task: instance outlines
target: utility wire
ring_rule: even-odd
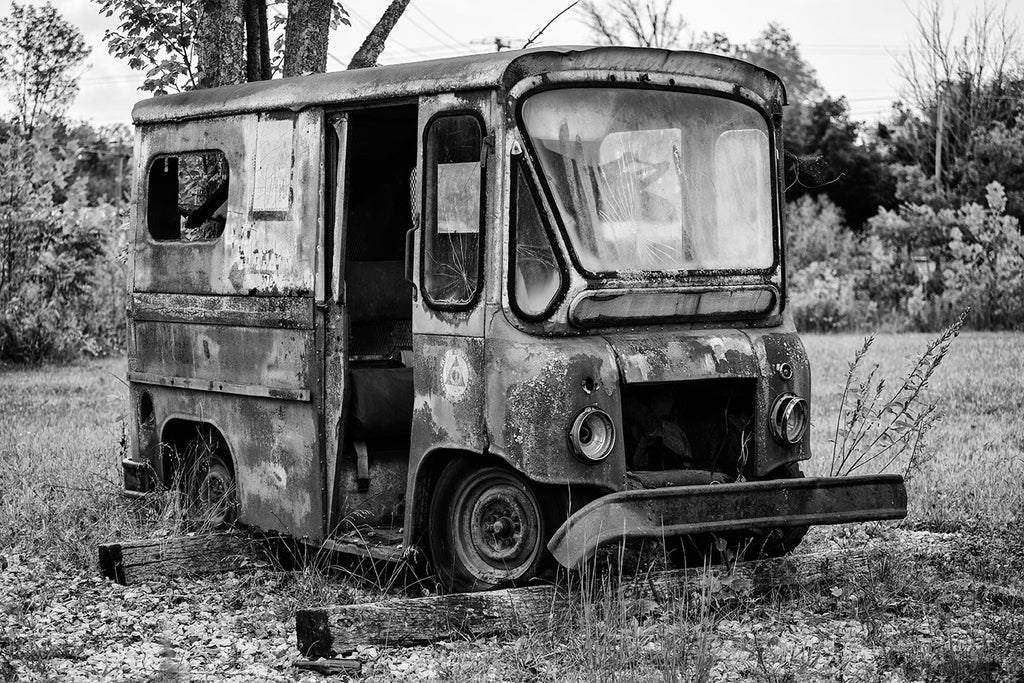
[[[349,16],[356,20],[363,28],[367,32],[372,31],[373,25],[356,12],[350,7],[346,7]],[[409,52],[424,58],[428,56],[415,49],[411,48],[397,41],[390,35],[385,45],[385,49],[392,44],[397,46]]]
[[[458,39],[441,26],[415,4],[411,3],[409,7],[420,15],[424,19],[435,27],[442,33],[452,40],[466,47],[470,47],[469,44],[462,40]]]
[[[463,49],[458,46],[453,45],[439,38],[432,32],[417,21],[409,13],[407,8],[403,18],[417,28],[425,35],[439,44],[456,51]]]

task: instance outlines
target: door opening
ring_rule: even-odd
[[[350,111],[348,115],[344,268],[345,306],[348,319],[348,405],[344,431],[343,460],[355,468],[355,495],[348,507],[365,508],[365,523],[401,526],[404,509],[405,476],[409,454],[414,394],[412,350],[412,285],[404,279],[405,235],[412,226],[410,179],[416,165],[418,112],[415,104]]]

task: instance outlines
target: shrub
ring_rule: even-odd
[[[126,238],[115,209],[109,205],[87,206],[84,181],[68,186],[64,177],[71,167],[54,142],[50,128],[40,128],[31,140],[12,135],[0,141],[0,361],[31,362],[72,358],[83,352],[97,354],[121,345],[124,337],[123,313],[125,303],[124,270]]]
[[[1007,198],[1000,183],[993,182],[986,188],[987,208],[971,202],[957,209],[938,209],[922,204],[905,204],[896,211],[882,211],[869,221],[872,235],[883,245],[889,257],[865,283],[865,293],[891,316],[899,318],[903,326],[923,330],[937,329],[955,310],[972,309],[966,323],[976,329],[1019,329],[1024,323],[1024,242],[1017,219],[1006,214]]]
[[[846,226],[842,212],[826,195],[815,197],[805,195],[786,205],[785,221],[786,231],[786,252],[788,268],[793,272],[799,271],[813,263],[833,261],[845,262],[856,252],[855,239]]]
[[[55,213],[52,225],[60,226],[48,234],[39,235],[37,247],[31,250],[34,258],[23,278],[11,284],[0,307],[0,360],[19,362],[35,362],[73,358],[84,352],[95,355],[108,351],[123,341],[123,312],[125,300],[123,262],[118,253],[122,242],[111,207],[85,207],[78,209]]]
[[[819,261],[813,263],[797,272],[790,278],[789,301],[796,325],[801,330],[826,332],[846,329],[850,324],[854,305],[853,286],[852,278],[839,273],[832,263]]]
[[[991,182],[986,189],[987,208],[971,203],[956,211],[956,226],[951,230],[948,246],[949,258],[943,270],[946,289],[943,295],[952,307],[971,307],[970,323],[974,327],[986,329],[1020,329],[1024,323],[1024,239],[1017,219],[1006,214],[1007,198],[1003,188],[998,182]]]

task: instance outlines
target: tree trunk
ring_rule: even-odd
[[[348,69],[355,69],[375,66],[379,56],[385,47],[385,43],[393,28],[409,4],[410,0],[392,0],[390,5],[366,38],[348,65]]]
[[[258,17],[259,33],[261,37],[260,52],[260,62],[261,80],[268,80],[272,78],[271,45],[270,47],[266,0],[253,0],[258,10]]]
[[[200,18],[197,23],[196,36],[196,52],[199,71],[198,88],[207,88],[244,82],[245,78],[245,43],[242,18],[244,14],[243,0],[202,0]]]
[[[326,71],[327,52],[332,4],[332,0],[288,0],[288,12],[285,35],[285,50],[283,72],[284,77],[297,76],[310,73],[322,73]]]
[[[250,82],[270,79],[268,33],[266,18],[266,0],[245,0],[244,14],[245,22],[246,67],[246,80]]]

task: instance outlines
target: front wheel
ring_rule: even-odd
[[[523,584],[534,577],[548,557],[545,543],[550,535],[548,516],[532,484],[512,469],[462,457],[455,459],[444,468],[434,490],[430,507],[430,545],[433,562],[444,586],[455,592],[487,590],[503,585]]]

